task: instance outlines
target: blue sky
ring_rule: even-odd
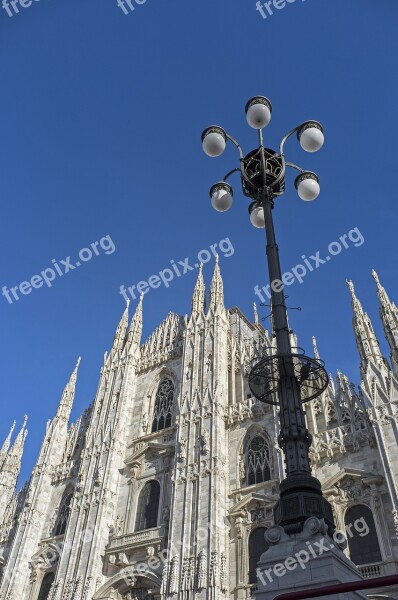
[[[72,271],[10,304],[0,295],[2,385],[0,435],[3,440],[14,417],[21,425],[24,413],[29,413],[29,432],[22,474],[26,479],[35,461],[47,419],[53,417],[60,396],[78,355],[82,356],[73,418],[77,417],[94,398],[103,354],[109,347],[124,305],[119,286],[131,286],[170,266],[170,260],[195,259],[199,251],[228,236],[235,254],[220,259],[227,306],[237,305],[251,318],[255,284],[266,284],[263,231],[254,230],[249,223],[246,203],[236,178],[233,210],[221,215],[211,209],[208,188],[237,163],[233,147],[218,159],[209,159],[201,153],[200,134],[204,126],[218,122],[239,139],[247,152],[256,145],[256,133],[245,124],[244,104],[252,95],[263,94],[273,100],[273,120],[265,133],[267,145],[275,147],[285,132],[310,117],[323,122],[327,141],[320,154],[305,154],[293,138],[288,147],[288,158],[319,174],[323,191],[316,203],[301,203],[293,187],[294,175],[289,175],[286,195],[278,201],[275,217],[284,271],[298,263],[303,254],[325,253],[328,244],[357,226],[366,241],[360,248],[352,246],[289,289],[289,306],[303,308],[289,315],[302,347],[311,353],[311,335],[317,335],[320,352],[331,372],[339,368],[358,384],[358,359],[351,327],[351,308],[345,278],[352,278],[381,339],[375,288],[370,272],[374,266],[393,299],[398,300],[396,248],[397,208],[395,177],[397,69],[397,0],[296,0],[264,21],[252,0],[204,0],[200,1],[148,0],[126,16],[114,0],[37,0],[11,17],[0,8],[0,116],[1,286],[14,287],[68,256],[75,262],[80,249],[109,235],[116,249],[112,254],[101,253]],[[186,314],[197,273],[191,272],[145,295],[145,338],[170,310]],[[204,267],[208,283],[214,265]]]

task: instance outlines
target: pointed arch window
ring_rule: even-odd
[[[258,527],[250,534],[249,541],[249,584],[257,584],[257,575],[256,571],[261,555],[269,548],[269,544],[266,541],[264,535],[266,531],[266,527]]]
[[[146,483],[140,494],[138,504],[135,530],[139,531],[152,528],[157,527],[158,523],[158,518],[160,494],[160,483],[156,480],[152,480]]]
[[[38,598],[37,600],[47,600],[49,597],[50,591],[55,578],[54,572],[50,572],[45,575],[42,582]]]
[[[60,509],[55,527],[54,534],[55,536],[62,535],[65,533],[70,513],[70,508],[72,500],[73,494],[69,493],[65,498],[61,504],[61,508]]]
[[[248,486],[271,480],[270,463],[270,455],[268,442],[264,436],[260,435],[256,435],[249,444],[246,451],[246,484]]]
[[[172,414],[174,399],[174,395],[175,391],[174,384],[170,379],[164,379],[159,386],[156,395],[152,427],[152,433],[162,430],[171,426],[172,420]]]
[[[382,557],[373,514],[370,508],[364,505],[359,504],[352,507],[345,513],[345,523],[347,534],[350,558],[357,566],[377,563],[382,562]]]

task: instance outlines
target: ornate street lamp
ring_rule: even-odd
[[[262,402],[279,405],[280,431],[278,442],[284,453],[286,477],[280,484],[280,498],[274,510],[275,524],[283,526],[288,534],[301,530],[304,522],[311,516],[325,519],[330,534],[336,529],[331,506],[323,497],[319,480],[312,476],[309,455],[312,437],[307,428],[303,403],[316,398],[327,388],[328,378],[323,361],[305,356],[301,350],[291,345],[279,252],[275,237],[272,211],[277,197],[283,195],[285,188],[285,177],[287,166],[300,172],[294,183],[299,196],[304,201],[313,201],[320,193],[319,178],[313,173],[285,160],[284,148],[286,141],[295,133],[302,148],[308,152],[315,152],[323,146],[324,140],[323,127],[316,121],[308,121],[295,128],[284,137],[277,152],[264,146],[262,129],[270,123],[272,111],[272,104],[265,96],[255,96],[246,105],[246,116],[248,124],[259,132],[259,147],[245,155],[239,143],[219,126],[208,127],[202,134],[203,149],[208,156],[215,157],[223,153],[229,140],[237,147],[240,157],[240,167],[232,170],[218,183],[212,186],[210,194],[213,207],[218,211],[227,211],[232,205],[233,191],[227,180],[234,172],[240,172],[243,194],[251,199],[248,209],[253,226],[266,229],[268,267],[271,286],[271,295],[276,353],[256,360],[249,375],[249,386],[254,396]]]

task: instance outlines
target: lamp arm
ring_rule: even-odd
[[[303,122],[288,133],[285,136],[282,140],[280,146],[280,154],[283,155],[284,151],[284,146],[287,140],[303,126],[306,122]]]
[[[235,168],[225,175],[222,181],[225,181],[236,172],[240,172],[242,170],[239,168]]]
[[[237,148],[239,152],[241,160],[242,159],[244,158],[243,150],[239,143],[231,136],[226,132],[225,132],[227,137]]]
[[[306,172],[305,171],[305,169],[303,169],[297,165],[293,163],[287,162],[286,161],[285,165],[294,169],[302,173]]]

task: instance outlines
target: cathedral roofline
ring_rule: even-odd
[[[227,312],[232,315],[233,314],[238,314],[253,332],[254,331],[256,330],[256,326],[252,323],[249,320],[242,312],[237,306],[235,306],[227,310]]]

